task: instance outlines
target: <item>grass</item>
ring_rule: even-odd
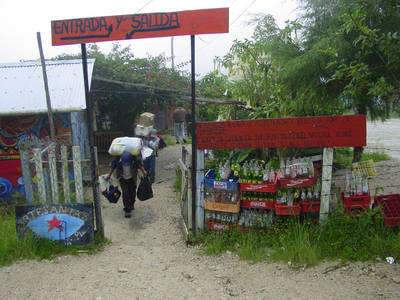
[[[176,138],[173,136],[168,134],[164,134],[166,135],[163,135],[164,142],[165,142],[167,146],[175,145],[176,143]]]
[[[335,151],[334,163],[341,168],[350,168],[352,164],[353,156],[353,152],[352,148],[336,148]],[[380,151],[376,151],[370,152],[371,151],[367,151],[362,153],[361,161],[370,160],[372,159],[375,162],[390,160],[390,156],[389,155],[385,153]]]
[[[16,228],[14,211],[12,207],[0,207],[0,267],[8,265],[20,260],[33,259],[51,259],[61,254],[78,255],[83,252],[90,254],[96,253],[104,248],[105,245],[110,242],[106,239],[95,236],[95,241],[92,245],[80,246],[66,246],[59,243],[31,236],[27,236],[18,240],[16,233]]]
[[[304,222],[289,220],[278,222],[271,228],[262,230],[252,230],[248,232],[241,232],[237,230],[226,232],[206,232],[193,238],[193,243],[200,243],[202,251],[207,255],[216,255],[228,251],[235,253],[242,259],[254,261],[275,261],[290,262],[291,266],[315,265],[324,260],[365,261],[392,256],[400,260],[400,233],[383,226],[383,221],[379,211],[375,210],[355,216],[346,215],[342,212],[333,213],[324,225],[320,225],[309,222]]]
[[[179,167],[177,169],[176,167],[175,174],[176,172],[173,184],[173,190],[176,192],[174,193],[179,193],[181,192],[182,184],[182,173]]]

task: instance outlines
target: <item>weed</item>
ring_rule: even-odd
[[[314,265],[325,259],[348,261],[358,261],[373,260],[380,257],[392,256],[400,260],[400,232],[384,227],[380,211],[373,210],[355,216],[345,214],[343,211],[338,211],[330,215],[325,224],[321,225],[295,220],[281,220],[268,229],[258,230],[252,230],[248,232],[241,232],[236,230],[227,232],[206,232],[192,239],[192,243],[196,242],[202,245],[203,252],[207,255],[216,255],[230,250],[243,259],[255,261],[265,260],[291,262],[293,266],[305,265],[309,266]]]
[[[335,154],[334,163],[340,168],[350,168],[352,164],[353,158],[353,152],[352,148],[336,148],[335,150]],[[375,151],[373,152],[367,151],[362,153],[361,161],[369,160],[373,160],[374,162],[378,162],[388,160],[390,160],[390,156],[387,154],[381,151]]]

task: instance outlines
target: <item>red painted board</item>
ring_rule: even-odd
[[[366,119],[365,115],[346,115],[344,116],[333,116],[301,117],[268,119],[254,120],[243,120],[212,122],[199,122],[196,127],[197,149],[228,149],[251,148],[313,148],[366,146]]]
[[[171,12],[163,12],[110,16],[86,18],[62,20],[56,20],[51,22],[52,39],[52,46],[86,43],[147,38],[188,35],[223,33],[229,32],[229,8],[217,8],[215,9],[208,9]]]

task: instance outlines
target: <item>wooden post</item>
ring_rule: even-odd
[[[197,157],[196,180],[196,215],[195,213],[196,221],[196,229],[201,230],[205,229],[204,228],[204,183],[203,185],[204,177],[204,151],[202,150],[197,150]]]
[[[20,152],[20,156],[22,171],[23,176],[24,180],[24,186],[26,198],[28,203],[31,204],[33,201],[33,193],[32,180],[30,166],[30,161],[28,152],[25,150],[21,150]]]
[[[196,212],[196,174],[197,160],[196,156],[197,152],[196,133],[196,96],[195,89],[196,85],[195,76],[195,36],[191,34],[191,100],[192,126],[191,130],[192,142],[192,151],[191,178],[192,200],[191,198],[192,206],[192,232],[195,233],[196,229],[196,220],[195,216]]]
[[[57,170],[56,155],[55,150],[56,152],[56,146],[57,145],[53,144],[49,146],[48,151],[49,168],[50,174],[50,181],[51,185],[52,197],[51,201],[54,205],[59,203],[59,194],[58,183]]]
[[[65,146],[61,146],[61,151],[62,171],[63,188],[64,194],[64,200],[66,204],[71,203],[70,190],[70,186],[68,168],[68,158],[67,147]]]
[[[92,191],[94,206],[95,214],[96,230],[102,238],[104,235],[104,227],[102,215],[101,210],[100,195],[99,190],[98,175],[95,155],[94,140],[94,132],[93,128],[94,122],[94,116],[92,104],[90,100],[89,89],[89,84],[87,64],[87,57],[86,44],[82,43],[81,46],[82,62],[84,83],[86,104],[87,108],[86,110],[87,114],[88,127],[89,141],[90,153],[91,169],[91,173]]]
[[[39,203],[43,203],[47,202],[46,193],[45,182],[43,169],[42,160],[42,154],[41,149],[35,148],[36,149],[33,149],[34,158],[33,156],[35,166],[37,181],[39,197]]]
[[[81,156],[80,147],[78,146],[72,146],[73,154],[73,160],[74,174],[75,182],[76,202],[79,203],[84,203],[83,188],[82,175],[81,160]]]
[[[48,118],[50,129],[50,136],[53,141],[55,137],[55,128],[53,118],[52,110],[49,91],[47,74],[45,60],[42,45],[41,36],[40,32],[37,32],[37,37],[38,45],[40,56],[42,68],[44,84],[46,99],[47,106]]]
[[[331,194],[332,169],[333,159],[333,148],[324,148],[323,153],[323,158],[322,179],[321,194],[320,217],[320,223],[324,222],[327,218],[329,213],[329,205]]]

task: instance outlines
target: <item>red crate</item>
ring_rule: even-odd
[[[320,211],[320,201],[306,200],[301,202],[302,213],[319,213]]]
[[[375,203],[381,207],[385,226],[391,227],[395,227],[400,226],[400,194],[389,194],[391,195],[386,195],[376,196],[375,199]]]
[[[301,205],[297,203],[294,203],[294,204],[290,206],[285,204],[280,204],[276,203],[275,206],[275,211],[276,215],[283,216],[299,216],[301,212]]]
[[[350,213],[354,211],[363,210],[370,208],[371,202],[371,198],[369,194],[365,195],[360,195],[344,196],[344,194],[342,191],[341,196],[344,208],[346,212]]]
[[[241,207],[251,209],[249,208],[260,209],[267,209],[274,210],[275,208],[275,201],[266,201],[248,200],[242,200],[241,203]]]
[[[316,184],[317,180],[314,176],[313,178],[293,178],[295,179],[287,178],[283,178],[279,180],[279,183],[280,187],[285,188],[301,188],[308,187],[312,186]]]
[[[207,221],[206,224],[208,230],[217,231],[223,231],[230,230],[237,226],[237,224],[227,224],[214,221],[210,220],[211,221]]]
[[[277,189],[277,185],[274,183],[268,183],[254,184],[244,183],[240,183],[240,189],[241,191],[258,192],[271,193],[275,193]]]

